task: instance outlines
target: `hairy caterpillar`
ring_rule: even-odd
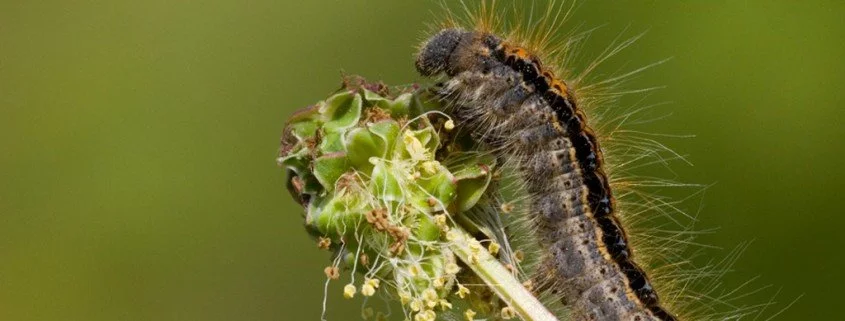
[[[514,164],[529,196],[529,215],[540,243],[545,249],[537,279],[558,296],[575,320],[686,320],[694,317],[668,309],[639,263],[618,215],[619,209],[607,172],[599,137],[594,132],[581,106],[579,92],[569,83],[555,76],[562,71],[544,64],[549,62],[544,58],[555,57],[554,49],[550,49],[550,32],[558,27],[560,10],[551,10],[535,24],[529,22],[527,27],[537,29],[502,32],[497,12],[482,0],[479,12],[469,11],[472,27],[451,20],[423,44],[417,57],[416,68],[424,77],[444,74],[447,78],[435,91],[459,122],[474,132],[500,157]],[[734,314],[710,315],[710,319],[739,319],[749,312],[736,310]]]
[[[557,79],[523,49],[509,44],[494,35],[458,29],[447,29],[432,38],[424,48],[417,63],[418,68],[425,76],[445,71],[451,78],[444,86],[440,94],[457,103],[461,120],[467,122],[488,119],[486,113],[495,113],[497,120],[484,126],[490,129],[486,137],[499,137],[490,144],[515,147],[509,153],[524,158],[523,172],[526,177],[548,177],[549,180],[528,179],[528,187],[535,198],[531,205],[539,224],[544,244],[551,248],[545,263],[552,266],[552,273],[566,285],[562,294],[567,303],[577,307],[579,318],[607,320],[675,320],[674,316],[660,306],[658,297],[641,268],[635,263],[623,228],[614,214],[614,199],[602,166],[602,153],[595,136],[586,124],[586,119],[563,82]],[[518,143],[508,143],[514,138]]]

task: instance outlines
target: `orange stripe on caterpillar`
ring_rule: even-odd
[[[541,72],[541,76],[549,83],[552,90],[558,95],[568,98],[568,89],[565,83],[557,78],[551,70],[545,70],[542,66],[540,60],[532,55],[524,48],[510,44],[506,42],[502,42],[501,49],[509,58],[518,59],[529,61],[537,67]]]

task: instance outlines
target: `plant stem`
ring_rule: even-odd
[[[496,259],[485,250],[473,250],[468,241],[473,237],[458,225],[453,227],[458,233],[458,237],[451,242],[450,249],[477,275],[505,302],[512,308],[523,321],[557,321],[558,319],[552,314]]]

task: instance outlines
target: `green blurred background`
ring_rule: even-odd
[[[302,228],[301,211],[283,188],[283,174],[273,161],[283,123],[293,110],[316,102],[338,87],[341,70],[400,85],[419,80],[412,66],[414,47],[439,9],[434,1],[1,1],[0,6],[0,303],[0,320],[318,320],[327,254],[318,250]],[[648,126],[652,132],[693,133],[698,138],[667,141],[696,165],[672,167],[682,181],[714,184],[703,197],[699,226],[722,228],[701,240],[727,250],[707,252],[719,257],[741,241],[756,240],[725,281],[732,286],[759,275],[758,286],[772,284],[765,297],[780,291],[776,310],[801,295],[805,296],[776,320],[842,319],[837,307],[843,287],[843,207],[835,203],[845,184],[843,107],[845,103],[845,1],[686,1],[581,2],[571,25],[601,26],[584,50],[596,54],[626,27],[628,36],[647,30],[646,37],[610,62],[609,68],[639,66],[668,57],[673,59],[636,79],[643,84],[668,86],[647,99],[652,102],[670,101],[656,109],[673,117]],[[339,286],[332,286],[329,298],[329,320],[357,320],[361,301],[343,301]]]

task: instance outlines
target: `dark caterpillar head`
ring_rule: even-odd
[[[444,29],[427,41],[422,47],[418,55],[416,63],[417,70],[424,76],[432,76],[444,72],[451,77],[465,71],[472,71],[487,72],[497,66],[502,65],[492,55],[501,42],[499,38],[491,34],[473,31],[467,31],[460,29]]]
[[[429,39],[422,47],[417,57],[416,63],[416,67],[422,76],[432,76],[451,69],[450,67],[453,54],[464,38],[468,37],[472,33],[459,29],[445,29]]]

